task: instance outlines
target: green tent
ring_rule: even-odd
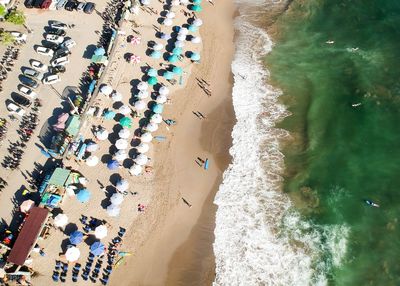
[[[54,185],[60,187],[64,186],[64,185],[68,178],[71,172],[71,171],[66,169],[60,168],[56,168],[50,178],[48,182],[48,185]]]
[[[71,136],[75,136],[78,134],[80,126],[80,118],[78,115],[74,115],[69,117],[66,123],[66,127],[65,131]]]
[[[122,125],[120,126],[127,127],[131,127],[132,122],[131,118],[125,116],[126,117],[122,117],[124,118],[120,119],[119,123]]]
[[[199,5],[192,5],[191,8],[191,10],[197,12],[201,12],[202,11],[202,7]]]
[[[154,85],[158,83],[158,81],[156,77],[152,76],[147,80],[147,83],[150,85]]]

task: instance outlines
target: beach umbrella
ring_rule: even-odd
[[[157,96],[157,97],[155,101],[160,104],[163,104],[167,102],[167,97],[164,95],[161,95]]]
[[[90,200],[91,194],[87,189],[82,189],[77,193],[76,197],[79,202],[84,203],[88,202]]]
[[[171,63],[174,63],[178,61],[179,59],[177,55],[171,54],[173,55],[169,55],[168,57],[168,61]]]
[[[90,156],[90,157],[86,159],[86,164],[89,166],[96,166],[99,162],[99,158],[96,156]]]
[[[107,214],[112,217],[116,217],[118,216],[120,212],[120,208],[119,205],[116,205],[112,204],[108,206],[106,212],[107,210]]]
[[[118,150],[122,150],[127,149],[129,144],[127,140],[123,139],[118,139],[115,144],[115,146]]]
[[[155,124],[160,124],[163,120],[161,115],[159,114],[153,114],[150,119],[150,122],[157,123]]]
[[[140,44],[141,40],[141,38],[136,36],[132,36],[130,39],[130,41],[131,43],[136,45]]]
[[[157,76],[158,74],[157,70],[153,68],[151,68],[147,71],[147,75],[150,76]]]
[[[173,24],[173,20],[171,19],[167,18],[163,20],[163,25],[167,26],[171,26]]]
[[[191,40],[191,42],[196,44],[201,43],[201,38],[199,37],[193,37]]]
[[[184,5],[187,5],[189,2],[189,0],[180,0],[180,3]]]
[[[188,35],[180,34],[177,36],[177,40],[180,41],[185,41],[187,36]]]
[[[111,197],[110,200],[113,205],[117,205],[118,206],[123,202],[124,198],[124,196],[120,193],[116,192],[118,193],[114,193]]]
[[[178,0],[173,0],[171,3],[172,6],[179,6],[180,5],[180,1]]]
[[[200,4],[201,4],[202,0],[192,0],[192,3],[197,5]]]
[[[130,134],[130,131],[126,128],[124,128],[120,130],[118,134],[120,138],[125,139],[129,138]]]
[[[121,149],[122,150],[118,150],[114,155],[114,159],[120,162],[128,158],[128,155],[125,150]]]
[[[63,113],[59,115],[57,120],[59,123],[62,122],[66,122],[68,120],[69,116],[69,114],[67,113]]]
[[[69,239],[70,243],[76,245],[82,242],[83,241],[83,237],[84,237],[83,233],[79,231],[75,231],[70,235]]]
[[[142,172],[143,167],[141,165],[135,164],[130,168],[130,171],[129,169],[130,174],[137,176],[141,174]]]
[[[98,131],[95,134],[95,135],[97,139],[102,141],[107,139],[109,134],[107,130],[106,129],[102,129]]]
[[[185,44],[183,41],[179,41],[179,40],[175,42],[174,45],[176,47],[178,47],[183,48]]]
[[[141,57],[137,55],[131,55],[130,60],[130,62],[136,63],[140,63],[141,61]]]
[[[203,21],[201,19],[197,18],[193,20],[192,25],[199,27],[203,24]]]
[[[121,192],[123,192],[129,189],[129,182],[127,180],[123,179],[119,181],[118,181],[116,185],[116,189]]]
[[[159,90],[159,92],[158,90],[159,94],[164,95],[168,95],[170,91],[169,91],[168,87],[164,86],[162,86]]]
[[[100,90],[100,92],[108,96],[113,92],[113,88],[111,86],[107,85],[103,85]]]
[[[26,200],[21,203],[20,207],[20,211],[24,213],[28,213],[30,210],[35,204],[35,202],[34,201],[29,199],[30,200]]]
[[[139,165],[143,166],[144,165],[148,162],[148,157],[144,154],[140,154],[135,158],[134,162]]]
[[[182,74],[183,70],[181,67],[175,66],[174,66],[172,70],[172,72],[178,75]]]
[[[117,102],[122,100],[123,97],[121,93],[117,92],[114,92],[111,97],[111,100],[112,98],[113,102]]]
[[[154,43],[153,50],[157,51],[161,51],[164,47],[164,45],[160,43],[156,43],[155,45]]]
[[[107,236],[108,232],[108,230],[106,226],[105,225],[101,225],[96,227],[94,233],[96,238],[101,239]]]
[[[136,96],[137,98],[142,99],[148,98],[150,94],[148,91],[146,91],[142,90],[144,91],[139,91],[139,92]]]
[[[155,59],[159,59],[161,56],[162,55],[160,51],[153,51],[150,55],[150,57]]]
[[[67,216],[67,215],[61,213],[57,215],[54,219],[54,225],[57,227],[62,227],[66,225],[67,225],[67,224],[69,220]]]
[[[202,11],[202,7],[199,5],[191,5],[190,10],[197,12],[201,12]]]
[[[182,54],[182,48],[178,47],[175,47],[172,52],[173,54],[178,56]]]
[[[143,154],[144,153],[148,152],[150,148],[148,144],[147,143],[143,143],[143,142],[139,144],[136,148],[136,149],[138,152]]]
[[[123,127],[129,127],[130,129],[132,122],[132,121],[130,117],[124,116],[126,117],[121,118],[119,122],[119,124]]]
[[[105,53],[105,49],[103,47],[99,47],[94,51],[94,55],[99,56],[103,56]]]
[[[187,28],[183,27],[181,29],[180,27],[178,34],[181,35],[187,35],[189,32]]]
[[[168,80],[169,80],[173,79],[174,75],[174,73],[170,71],[165,71],[163,75],[164,78]]]
[[[150,134],[152,133],[147,132],[143,134],[142,134],[140,138],[141,141],[147,143],[151,142],[153,138],[154,137]]]
[[[65,254],[65,257],[68,262],[74,262],[78,260],[80,256],[80,250],[76,247],[72,247],[68,248]]]
[[[150,123],[146,125],[145,129],[150,132],[156,132],[154,131],[158,130],[158,125],[155,123]]]
[[[150,0],[141,0],[142,5],[146,5],[146,6],[150,5]]]
[[[140,100],[138,101],[136,101],[134,105],[135,109],[139,111],[144,110],[146,107],[146,105],[144,101]]]
[[[86,151],[91,152],[97,151],[99,147],[98,144],[97,144],[93,142],[89,142],[88,144],[87,142]]]
[[[149,84],[150,85],[154,85],[158,83],[158,81],[156,77],[153,76],[151,77],[147,80],[148,85]]]
[[[156,104],[152,107],[152,111],[155,113],[159,113],[159,114],[163,112],[163,105],[161,104]]]
[[[131,109],[130,107],[126,105],[122,105],[118,110],[119,113],[125,115],[129,114],[131,113]]]
[[[119,168],[120,165],[118,161],[114,160],[110,160],[107,165],[107,168],[111,170],[115,170]]]
[[[160,37],[162,39],[167,41],[171,39],[172,37],[170,34],[162,33]]]
[[[198,27],[194,25],[189,25],[188,30],[191,32],[197,32],[198,31]]]
[[[199,61],[200,59],[200,54],[196,53],[192,53],[191,57],[189,58],[193,61]]]
[[[114,119],[114,118],[116,115],[117,114],[113,111],[111,110],[107,110],[109,111],[106,111],[103,115],[104,118],[108,120],[110,120]]]
[[[105,252],[105,248],[104,244],[98,241],[95,241],[90,247],[90,253],[91,253],[96,256],[100,256],[101,255]]]
[[[171,19],[175,18],[175,16],[176,16],[174,12],[169,12],[166,14],[166,18],[170,18]]]
[[[148,88],[148,84],[145,82],[140,82],[137,87],[139,91],[140,90],[147,90]]]

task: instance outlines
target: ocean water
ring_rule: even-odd
[[[343,1],[308,0],[291,2],[276,14],[269,31],[273,31],[273,43],[260,19],[271,16],[269,8],[283,3],[279,1],[238,1],[241,15],[235,22],[238,32],[236,53],[232,66],[234,76],[233,101],[237,122],[233,130],[232,163],[224,174],[224,179],[215,199],[217,206],[214,250],[216,258],[216,274],[215,285],[400,285],[400,274],[398,260],[400,252],[398,218],[400,214],[397,191],[400,181],[400,155],[399,68],[400,1]],[[363,199],[370,199],[380,204],[381,208],[371,208],[364,203]]]

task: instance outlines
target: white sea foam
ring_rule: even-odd
[[[216,258],[216,278],[213,285],[325,285],[327,268],[340,263],[346,248],[346,227],[340,226],[317,228],[310,223],[303,220],[299,214],[291,208],[290,200],[280,189],[281,179],[280,175],[283,169],[283,156],[279,149],[279,140],[288,135],[286,131],[275,128],[275,123],[287,115],[285,108],[277,100],[281,93],[265,83],[269,75],[261,61],[262,56],[271,50],[272,42],[264,31],[249,24],[239,17],[236,22],[236,27],[239,32],[235,57],[232,66],[235,83],[233,89],[233,103],[237,121],[232,131],[233,145],[230,150],[233,160],[224,174],[223,182],[214,201],[218,205],[215,234],[214,251]],[[318,258],[322,252],[337,253],[327,261]]]

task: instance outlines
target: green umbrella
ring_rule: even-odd
[[[149,76],[153,76],[151,77],[156,76],[157,76],[157,70],[153,68],[150,68],[147,72],[148,77]]]
[[[172,52],[174,55],[178,55],[182,54],[182,48],[178,47],[175,47]]]
[[[157,84],[158,81],[156,77],[152,76],[147,80],[147,82],[149,85],[153,85]]]
[[[202,7],[199,5],[192,5],[191,8],[191,10],[197,12],[201,12],[202,11]]]
[[[174,55],[170,55],[168,58],[168,61],[172,63],[177,62],[179,60],[177,55],[173,54]]]
[[[173,72],[167,71],[163,73],[163,75],[165,79],[170,80],[173,78],[174,74]]]
[[[194,5],[195,3],[196,5],[201,4],[202,0],[194,0],[192,1]]]
[[[123,117],[119,122],[122,127],[131,127],[132,120],[130,119],[132,118],[127,117]]]
[[[179,75],[182,74],[183,71],[181,67],[175,66],[174,66],[172,70],[172,72]]]

